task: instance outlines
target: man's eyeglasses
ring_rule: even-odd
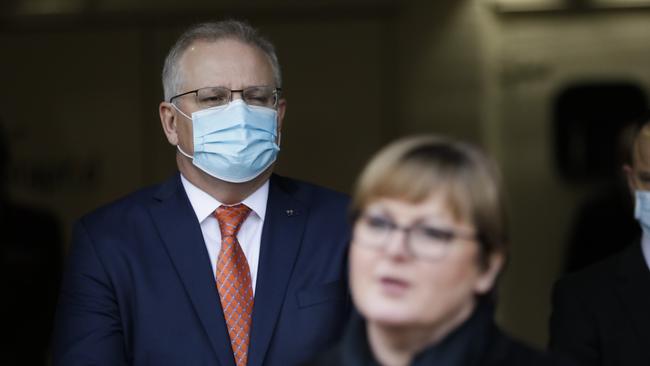
[[[355,238],[354,242],[367,247],[372,247],[376,249],[382,249],[390,243],[391,236],[397,231],[403,231],[406,236],[405,241],[409,253],[418,258],[428,260],[438,260],[445,257],[451,245],[456,238],[462,238],[474,240],[476,236],[472,234],[458,232],[453,230],[420,224],[404,227],[400,226],[388,218],[383,216],[370,214],[364,214],[359,219],[355,228]]]
[[[206,87],[182,93],[170,98],[169,102],[172,103],[174,99],[193,94],[195,103],[199,109],[204,109],[226,105],[232,101],[233,93],[240,93],[244,102],[249,105],[266,107],[271,108],[276,108],[282,89],[270,86],[252,86],[242,89],[234,90],[224,87]]]

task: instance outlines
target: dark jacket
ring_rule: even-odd
[[[650,272],[642,254],[640,242],[614,256],[562,279],[555,286],[553,297],[553,309],[550,324],[550,349],[571,357],[585,366],[650,366]]]
[[[538,351],[510,338],[497,328],[493,320],[493,312],[491,306],[485,304],[478,307],[469,319],[439,343],[424,350],[415,357],[411,364],[413,366],[433,365],[438,366],[518,366],[571,365],[573,364],[557,360],[548,355]],[[365,321],[356,313],[347,328],[341,343],[335,348],[317,358],[306,366],[328,366],[332,365],[347,366],[374,366],[379,364],[374,358],[366,337],[366,328]]]
[[[53,352],[54,365],[69,366],[80,365],[235,366],[234,359],[214,277],[200,226],[178,175],[161,185],[140,191],[83,217],[76,226],[56,318]],[[346,258],[349,230],[345,217],[348,201],[346,196],[323,188],[274,175],[270,181],[268,201],[262,235],[248,358],[248,366],[287,366],[301,363],[338,340],[349,313],[346,279]]]

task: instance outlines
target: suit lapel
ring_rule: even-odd
[[[635,330],[639,344],[639,349],[645,352],[645,359],[650,359],[650,272],[645,261],[639,244],[637,243],[622,253],[618,274],[619,287],[617,287],[622,301],[626,309],[630,322]]]
[[[176,176],[165,183],[155,197],[156,201],[150,208],[151,214],[177,272],[183,283],[200,321],[222,366],[234,366],[234,361],[225,323],[223,316],[216,286],[200,226],[180,181],[180,175]]]
[[[306,206],[295,198],[295,185],[274,175],[271,180],[267,209],[262,235],[253,317],[252,331],[249,351],[248,366],[257,366],[262,365],[272,337],[286,294],[288,284],[301,243],[302,235],[308,214]]]

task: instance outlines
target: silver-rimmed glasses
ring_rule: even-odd
[[[451,245],[455,239],[460,238],[472,240],[476,240],[476,235],[465,232],[456,231],[451,229],[436,227],[425,224],[416,224],[409,226],[400,226],[388,217],[377,214],[362,214],[359,218],[355,226],[354,235],[354,242],[357,244],[378,249],[383,249],[389,244],[391,239],[396,231],[401,231],[405,233],[405,240],[408,252],[418,258],[435,261],[444,258],[447,254]]]
[[[277,88],[272,86],[252,86],[242,89],[234,90],[224,87],[219,86],[217,87],[207,87],[189,91],[174,96],[168,101],[171,103],[176,99],[181,97],[193,95],[195,103],[199,109],[204,109],[226,105],[232,101],[233,93],[240,93],[244,102],[249,105],[266,107],[271,108],[275,108],[280,98],[281,88]]]

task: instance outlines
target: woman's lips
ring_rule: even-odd
[[[391,297],[398,297],[403,295],[410,287],[409,283],[403,280],[395,278],[389,277],[381,277],[379,282],[383,293]]]

